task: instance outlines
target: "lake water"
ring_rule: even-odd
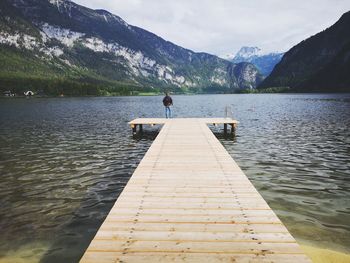
[[[0,262],[67,262],[78,262],[108,212],[157,134],[154,128],[145,127],[146,132],[144,137],[133,137],[127,122],[137,117],[163,117],[162,96],[148,97],[49,98],[13,99],[0,99],[0,177]],[[225,138],[218,127],[212,128],[226,148],[294,236],[301,242],[350,253],[350,94],[321,94],[251,95],[210,95],[174,96],[174,117],[224,117],[225,106],[231,106],[233,117],[240,121],[235,139]]]

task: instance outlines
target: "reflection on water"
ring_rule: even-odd
[[[147,129],[148,130],[142,130],[140,133],[139,129],[135,134],[134,132],[132,138],[135,140],[139,142],[141,142],[145,140],[149,140],[149,141],[153,142],[157,136],[159,132],[159,129],[155,130],[150,130],[148,126]]]
[[[143,136],[133,136],[126,122],[137,117],[163,117],[162,97],[118,97],[112,98],[0,99],[0,174],[1,178],[0,191],[0,232],[0,255],[5,259],[14,254],[22,258],[24,262],[48,262],[77,262],[139,162],[157,134],[158,127],[145,127]],[[211,127],[218,137],[295,237],[317,245],[344,250],[350,247],[350,146],[350,95],[218,95],[174,96],[174,114],[178,117],[224,117],[224,106],[231,106],[235,118],[240,121],[234,140],[230,136],[224,137],[220,128]]]

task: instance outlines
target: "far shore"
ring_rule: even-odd
[[[164,96],[165,93],[161,92],[160,93],[150,92],[151,93],[143,92],[138,93],[128,94],[122,94],[100,95],[48,95],[38,96],[40,95],[26,96],[22,95],[18,96],[0,96],[0,98],[5,99],[13,99],[34,98],[72,98],[87,97],[85,98],[92,97],[129,97],[146,96],[144,97],[151,96]],[[273,93],[262,93],[264,92],[256,93],[176,93],[168,92],[173,96],[180,95],[184,96],[201,95],[264,95],[268,94],[283,95],[306,95],[329,94],[350,94],[350,93],[346,92],[343,93],[339,92],[304,92],[300,93],[296,92],[292,92],[284,93],[286,92],[278,93],[279,92]]]

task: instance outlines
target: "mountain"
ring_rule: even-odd
[[[257,73],[257,69],[253,64],[245,62],[240,62],[242,63],[232,64],[228,69],[229,75],[233,76],[237,76],[231,84],[232,87],[236,90],[242,89],[241,87],[245,87],[243,89],[247,89],[250,90],[255,89],[254,83],[259,83],[262,81],[263,77],[260,73]]]
[[[19,93],[29,89],[40,90],[46,94],[58,94],[62,93],[71,95],[98,94],[129,94],[135,91],[148,92],[158,92],[162,90],[172,90],[178,92],[215,92],[230,93],[242,90],[255,88],[262,80],[262,76],[254,66],[248,63],[232,63],[213,55],[205,53],[197,53],[174,44],[163,39],[152,33],[135,26],[130,25],[119,17],[104,10],[93,10],[76,4],[68,0],[1,0],[0,5],[0,63],[6,66],[0,67],[0,87],[2,91],[11,89]]]
[[[289,87],[293,91],[299,91],[310,92],[314,91],[331,92],[350,92],[350,12],[347,12],[333,25],[325,30],[301,42],[289,50],[284,56],[279,64],[277,64],[273,71],[258,88],[281,87]]]
[[[252,61],[251,60],[258,56],[262,55],[261,49],[257,47],[251,47],[243,46],[236,54],[232,59],[238,62],[247,62],[248,60]]]
[[[255,65],[264,76],[268,76],[271,72],[277,63],[279,63],[284,53],[263,53],[261,49],[257,47],[242,47],[231,60],[233,63],[248,62],[249,62]]]

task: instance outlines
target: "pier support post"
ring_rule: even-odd
[[[136,125],[132,124],[131,127],[134,134],[136,133]]]
[[[224,127],[224,133],[226,136],[227,132],[227,124],[225,122]]]
[[[231,134],[234,135],[235,135],[236,125],[237,124],[233,123],[231,125]]]
[[[139,126],[139,132],[142,133],[143,131],[143,125],[141,123]]]

